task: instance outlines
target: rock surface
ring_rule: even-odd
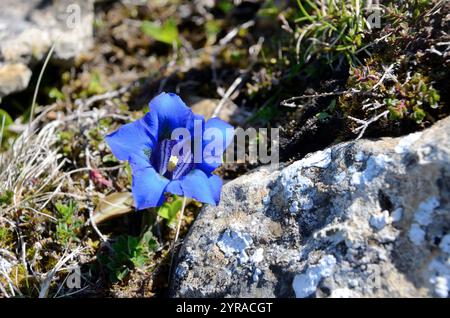
[[[60,0],[56,1],[38,0],[1,0],[0,5],[0,98],[9,94],[25,89],[29,82],[33,65],[44,59],[51,46],[55,43],[53,59],[60,62],[67,62],[72,60],[81,53],[87,51],[93,44],[93,25],[94,17],[92,1],[82,0]]]
[[[339,144],[312,154],[288,166],[277,169],[263,167],[228,183],[223,188],[221,203],[218,207],[208,206],[202,210],[186,239],[177,259],[171,294],[176,297],[412,297],[449,297],[450,276],[450,118],[446,118],[429,129],[400,138],[385,138],[375,141],[362,140]]]

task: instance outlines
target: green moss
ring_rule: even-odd
[[[4,204],[6,205],[10,205],[12,203],[12,199],[14,194],[13,191],[9,190],[4,190],[6,191],[0,192],[0,205]]]
[[[87,88],[87,93],[90,97],[90,95],[95,95],[104,93],[106,90],[102,84],[100,74],[97,72],[93,72],[91,75],[91,79]]]
[[[14,243],[14,233],[8,227],[4,226],[3,225],[0,229],[0,247],[5,248],[11,248]]]
[[[58,141],[62,149],[64,155],[69,156],[73,151],[74,139],[75,133],[72,131],[59,131],[57,134]]]

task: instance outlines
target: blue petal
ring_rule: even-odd
[[[141,158],[137,156],[130,158],[132,169],[132,192],[137,210],[141,210],[147,208],[159,206],[164,202],[164,190],[169,182],[169,180],[158,174],[151,165],[145,166]]]
[[[158,118],[159,127],[160,139],[165,138],[170,138],[172,132],[175,128],[186,127],[189,118],[192,112],[181,99],[178,95],[171,93],[165,93],[163,92],[154,98],[149,102],[150,112],[155,112]]]
[[[149,160],[148,159],[136,154],[132,154],[129,158],[130,165],[132,169],[132,171],[135,171],[146,168],[153,167],[153,166]]]
[[[194,169],[188,174],[180,180],[181,186],[182,191],[183,189],[183,195],[187,197],[193,198],[198,201],[211,204],[213,205],[217,205],[220,199],[220,196],[222,184],[222,180],[218,176],[214,175],[209,175],[209,176],[202,171],[198,169]]]
[[[142,156],[141,157],[149,159],[149,155],[153,150],[158,138],[158,120],[155,114],[148,112],[143,118],[128,124],[122,126],[118,129],[105,137],[106,140],[111,149],[112,153],[120,160],[128,160],[131,154]]]
[[[168,193],[175,194],[181,196],[183,195],[183,191],[181,187],[181,183],[180,180],[172,180],[174,181],[170,181],[165,190],[165,192],[170,192]]]
[[[191,139],[197,137],[201,137],[205,128],[205,120],[204,116],[199,114],[191,113],[191,114],[188,119],[187,123],[187,127],[191,135]]]
[[[193,163],[199,163],[203,162],[203,134],[205,126],[205,119],[203,115],[199,115],[192,112],[192,115],[188,122],[187,127],[190,133],[191,151],[193,155]]]
[[[222,134],[222,140],[221,149],[219,149],[218,153],[208,154],[204,154],[202,163],[199,163],[195,166],[208,174],[209,174],[213,171],[218,167],[219,167],[222,161],[222,157],[223,153],[233,140],[234,136],[234,130],[232,126],[224,121],[218,118],[211,118],[206,122],[205,126],[205,130],[212,128],[218,129]],[[213,141],[213,138],[207,139],[204,136],[203,145],[203,150],[209,143]],[[210,162],[206,162],[207,159]]]

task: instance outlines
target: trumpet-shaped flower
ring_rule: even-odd
[[[132,192],[137,209],[159,206],[164,202],[164,196],[166,192],[195,199],[201,202],[217,205],[220,198],[222,180],[212,173],[222,162],[222,154],[233,139],[234,130],[229,124],[217,118],[209,119],[206,123],[203,116],[194,114],[176,94],[168,93],[161,93],[152,100],[149,105],[150,110],[143,118],[122,126],[114,132],[106,136],[106,140],[115,156],[120,160],[129,160],[132,170]]]

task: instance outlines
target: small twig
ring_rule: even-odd
[[[369,125],[375,122],[381,118],[385,116],[389,113],[388,109],[387,111],[385,111],[376,116],[375,116],[368,120],[363,120],[350,116],[348,116],[348,118],[362,125],[358,127],[353,130],[354,133],[360,132],[356,139],[357,140],[361,138],[365,132]]]
[[[296,105],[294,102],[301,99],[314,98],[324,97],[345,94],[351,92],[351,91],[346,90],[348,91],[329,92],[325,93],[321,93],[309,95],[305,95],[292,97],[288,99],[284,100],[279,104],[282,106],[295,108],[293,107],[299,107],[299,105]]]
[[[112,249],[112,248],[109,243],[108,238],[101,233],[93,219],[93,212],[92,208],[88,207],[89,213],[89,220],[92,227],[103,243],[110,249]]]
[[[234,28],[229,32],[228,31],[227,35],[222,38],[219,42],[220,46],[222,46],[222,47],[229,43],[239,32],[242,29],[247,29],[251,27],[255,24],[255,20],[251,20],[246,22],[241,25]]]
[[[382,103],[379,103],[379,102],[375,100],[373,103],[369,103],[365,104],[362,106],[362,110],[373,111],[380,108],[386,104]]]
[[[288,33],[293,34],[294,32],[294,31],[289,24],[289,23],[285,17],[281,12],[278,16],[278,17],[282,23],[282,24],[281,28],[288,32]]]
[[[216,117],[219,115],[222,108],[225,103],[226,103],[237,88],[242,82],[243,80],[244,74],[242,74],[242,75],[236,78],[232,84],[228,89],[216,107],[211,117]]]
[[[381,41],[382,41],[387,38],[393,33],[391,32],[377,39],[376,39],[369,44],[359,49],[354,53],[357,54],[376,44]]]
[[[41,215],[49,218],[54,221],[58,221],[56,220],[58,219],[50,215],[43,212],[41,212],[31,207],[24,207],[24,209],[27,209],[39,215]],[[42,208],[41,210],[43,210]]]
[[[82,109],[86,107],[88,107],[96,102],[107,99],[111,99],[119,96],[127,92],[131,85],[127,85],[117,90],[111,91],[109,91],[105,93],[97,95],[95,95],[85,100],[79,99],[75,100],[75,105],[78,106],[78,113],[81,113]]]
[[[396,63],[392,63],[388,68],[386,68],[384,73],[378,82],[372,87],[372,91],[374,90],[383,83],[383,81],[387,78],[395,79],[396,78],[392,75],[392,71]]]

